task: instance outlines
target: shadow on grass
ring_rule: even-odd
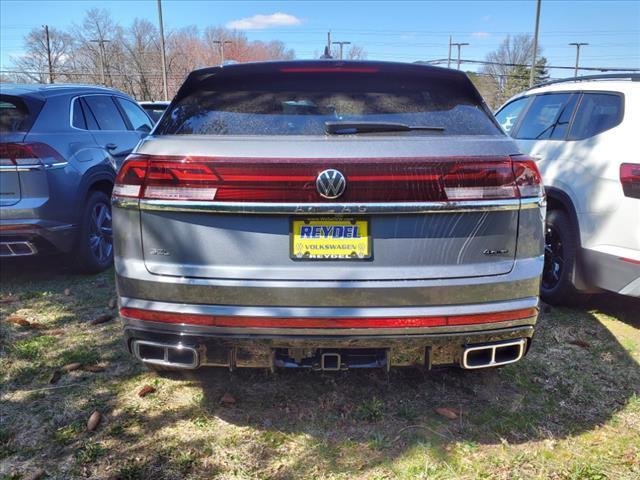
[[[89,468],[79,465],[66,472],[82,476],[84,467],[94,474],[102,469],[101,458],[110,459],[104,464],[116,465],[121,478],[183,478],[186,474],[209,475],[227,471],[229,460],[217,461],[219,452],[237,452],[236,465],[244,465],[246,476],[266,474],[280,478],[312,476],[321,470],[349,476],[362,474],[408,454],[417,445],[425,446],[434,458],[453,463],[451,446],[462,444],[480,445],[517,444],[549,438],[561,439],[592,430],[608,421],[632,399],[640,396],[640,367],[591,310],[595,309],[637,327],[638,302],[604,296],[585,309],[555,308],[541,318],[532,350],[522,362],[504,368],[470,372],[453,368],[438,370],[351,371],[332,374],[282,370],[275,373],[251,370],[203,369],[189,373],[164,375],[162,388],[172,390],[154,409],[123,405],[122,384],[138,386],[154,376],[144,373],[124,351],[119,331],[107,336],[95,335],[84,350],[94,349],[110,363],[111,374],[82,374],[82,387],[51,391],[40,396],[23,395],[8,401],[11,412],[41,412],[46,428],[38,434],[28,421],[12,421],[3,435],[18,436],[17,428],[34,429],[33,441],[4,457],[28,459],[45,443],[44,464],[60,469],[60,459],[73,454],[92,461]],[[61,278],[78,288],[95,278],[61,275],[36,281],[26,271],[10,282],[16,293],[57,287]],[[106,415],[102,427],[94,434],[81,434],[89,412],[96,407]],[[435,413],[437,407],[449,407],[460,413],[457,419],[449,420]],[[64,348],[52,358],[58,364],[79,358]],[[171,398],[185,387],[196,392],[185,404]],[[223,406],[219,400],[228,392],[236,400],[233,406]],[[105,452],[91,444],[116,440]],[[220,431],[220,424],[239,428]],[[110,291],[98,295],[101,302],[110,295]],[[182,435],[170,434],[178,428],[185,429]],[[87,296],[94,289],[84,286]],[[289,452],[297,443],[303,447]],[[78,322],[64,316],[64,322]]]

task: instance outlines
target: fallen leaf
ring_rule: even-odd
[[[66,296],[70,296],[71,294],[71,290],[68,288],[67,287],[64,291],[64,295]]]
[[[444,417],[452,420],[458,418],[458,415],[454,409],[446,407],[440,407],[435,409],[436,413]]]
[[[37,322],[31,322],[30,324],[30,328],[39,330],[47,328],[42,324]]]
[[[97,373],[105,371],[107,369],[103,366],[97,365],[86,365],[81,368],[85,371],[91,372],[93,373]]]
[[[575,339],[573,340],[569,340],[568,343],[578,346],[585,349],[589,349],[590,348],[590,344],[587,342],[583,340],[579,339]]]
[[[104,314],[97,317],[89,322],[92,325],[96,325],[108,322],[114,318],[112,314]]]
[[[108,308],[110,309],[114,309],[117,305],[117,300],[114,298],[113,298],[109,300],[108,304]]]
[[[6,304],[11,303],[16,301],[16,299],[11,297],[8,297],[0,299],[0,304]]]
[[[24,480],[38,480],[42,478],[45,473],[44,469],[39,468],[39,469],[34,470],[31,472],[26,474],[25,476],[21,477]]]
[[[145,385],[139,390],[138,395],[138,396],[142,398],[150,394],[155,392],[156,390],[153,386],[149,385]]]
[[[236,401],[236,399],[229,393],[227,392],[221,397],[220,402],[221,404],[230,406],[231,405],[235,405]]]
[[[51,375],[49,379],[49,383],[52,384],[54,384],[58,382],[61,377],[62,374],[60,370],[55,370]]]
[[[8,322],[16,324],[21,326],[30,327],[31,323],[23,317],[16,315],[12,315],[7,318]]]
[[[87,431],[94,431],[100,422],[101,418],[101,413],[97,410],[95,410],[90,416],[87,423]]]
[[[47,331],[47,335],[60,335],[68,333],[63,329],[53,329]]]
[[[66,365],[62,367],[62,371],[67,373],[72,371],[80,369],[82,366],[82,364],[78,362],[74,362]]]

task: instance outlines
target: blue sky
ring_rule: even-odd
[[[266,40],[279,39],[295,50],[297,58],[311,58],[321,52],[329,29],[334,40],[346,40],[364,47],[370,59],[409,61],[446,58],[449,33],[458,41],[472,44],[463,48],[463,58],[482,60],[488,52],[495,49],[507,33],[533,32],[534,27],[535,1],[453,1],[445,2],[355,1],[225,2],[162,0],[166,31],[194,24],[201,28],[211,25],[236,25],[244,28],[250,39]],[[542,0],[540,44],[551,65],[574,65],[575,47],[568,46],[568,42],[589,42],[581,53],[581,66],[640,67],[640,1],[565,1]],[[11,67],[10,57],[20,55],[22,51],[22,36],[32,28],[46,24],[59,28],[80,22],[86,10],[93,7],[106,8],[118,22],[126,26],[137,16],[157,22],[156,0],[77,0],[73,1],[1,0],[0,5],[0,61],[2,70]],[[553,77],[569,76],[572,71],[551,71]]]

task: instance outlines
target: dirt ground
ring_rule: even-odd
[[[68,273],[62,260],[0,263],[0,479],[52,478],[171,479],[196,478],[438,479],[462,478],[640,479],[640,301],[613,295],[595,296],[584,308],[544,308],[532,350],[522,362],[499,369],[469,372],[454,368],[437,370],[352,371],[330,374],[295,371],[229,371],[205,368],[189,374],[157,375],[130,359],[122,343],[121,326],[116,319],[95,323],[115,314],[113,271],[91,277]],[[97,410],[100,420],[93,431],[87,431],[88,418]],[[141,388],[149,386],[150,394],[139,396]]]

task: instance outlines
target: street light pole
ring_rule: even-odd
[[[160,47],[161,47],[161,62],[163,81],[163,91],[164,101],[168,100],[168,82],[166,64],[166,59],[165,46],[163,24],[162,8],[161,4],[161,0],[157,0],[158,13],[159,19]]]
[[[224,45],[227,44],[231,44],[234,42],[227,40],[215,40],[211,43],[218,44],[220,47],[220,52],[221,58],[220,65],[224,65]]]
[[[349,45],[352,43],[349,41],[333,41],[332,44],[336,44],[339,45],[339,59],[342,60],[343,58],[343,46],[345,45]]]
[[[572,42],[574,43],[569,43],[569,45],[574,46],[576,46],[576,59],[574,73],[574,77],[578,77],[579,64],[580,50],[581,46],[585,46],[590,44],[582,42],[581,42]]]
[[[541,0],[537,0],[536,15],[535,28],[533,49],[532,56],[532,62],[530,72],[529,87],[532,87],[534,82],[535,74],[536,61],[538,41],[539,29],[539,25],[541,5]]]
[[[51,53],[51,48],[49,30],[48,25],[44,25],[46,44],[47,56],[49,76],[49,83],[52,84],[54,83],[54,78],[52,62]]]
[[[454,43],[456,42],[450,44],[453,46],[457,46],[457,69],[460,70],[461,62],[461,47],[471,45],[468,43]]]

